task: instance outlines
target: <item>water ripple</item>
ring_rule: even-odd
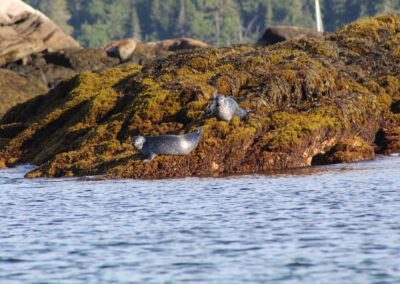
[[[294,170],[263,175],[239,176],[224,178],[190,178],[156,181],[119,180],[115,181],[89,181],[74,179],[23,179],[24,174],[33,167],[29,166],[0,170],[0,283],[265,283],[400,283],[400,182],[399,178],[400,156],[378,157],[375,161]]]

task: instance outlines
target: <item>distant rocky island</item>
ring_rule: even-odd
[[[193,176],[221,176],[262,172],[321,164],[344,163],[374,158],[377,153],[388,154],[400,151],[400,19],[392,15],[359,20],[329,35],[293,36],[268,46],[262,46],[269,40],[264,38],[254,45],[235,45],[219,49],[191,39],[180,39],[148,44],[138,43],[128,39],[110,43],[99,49],[86,49],[76,46],[46,48],[25,53],[4,51],[4,38],[0,39],[0,101],[3,113],[11,106],[6,104],[14,97],[20,103],[8,110],[0,121],[0,166],[4,168],[26,163],[38,165],[26,177],[51,177],[99,175],[108,178],[163,178]],[[132,135],[182,134],[192,132],[202,126],[203,132],[198,148],[186,156],[159,156],[145,164],[140,154],[131,144]],[[241,107],[252,110],[246,119],[241,121],[236,117],[230,123],[201,116],[218,93],[234,98]],[[3,29],[20,31],[19,25],[34,19],[39,30],[44,31],[40,16],[29,10],[21,15],[10,16],[4,10],[0,12],[0,36],[4,35]]]

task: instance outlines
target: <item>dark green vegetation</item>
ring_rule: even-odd
[[[66,31],[71,33],[84,47],[98,47],[112,40],[117,40],[127,37],[131,37],[145,42],[180,37],[190,37],[216,46],[229,45],[233,43],[254,43],[267,28],[276,25],[293,25],[310,28],[315,28],[314,11],[314,0],[24,0],[29,4],[43,12]],[[374,16],[380,14],[400,13],[400,0],[320,0],[324,25],[327,31],[333,31],[359,18]]]
[[[268,47],[241,45],[222,48],[207,48],[177,52],[166,58],[142,67],[132,66],[107,70],[99,74],[81,73],[62,83],[46,95],[39,96],[13,108],[0,120],[0,164],[4,167],[24,163],[37,164],[38,168],[28,174],[29,177],[50,177],[84,175],[106,175],[110,177],[137,178],[156,178],[186,176],[218,176],[306,166],[313,164],[354,161],[374,158],[375,152],[388,153],[400,150],[399,112],[400,72],[400,19],[396,16],[386,16],[358,21],[345,27],[324,40],[306,39],[287,41]],[[187,156],[160,156],[148,163],[142,163],[142,158],[130,143],[133,135],[183,134],[191,132],[203,125],[203,135],[197,148]],[[242,107],[253,111],[247,120],[241,121],[236,117],[231,123],[200,117],[217,93],[234,97]]]

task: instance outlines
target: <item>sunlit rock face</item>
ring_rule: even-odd
[[[68,35],[64,33],[61,29],[42,13],[19,0],[1,0],[0,7],[0,67],[6,69],[0,70],[0,116],[12,106],[40,94],[47,92],[49,85],[55,85],[50,80],[58,76],[61,70],[52,68],[52,66],[47,66],[45,61],[40,53],[45,52],[55,52],[59,50],[72,48],[77,49],[81,48],[78,42]],[[45,76],[49,74],[49,79]],[[68,76],[72,75],[70,71]],[[67,78],[64,75],[62,79]]]
[[[2,0],[0,7],[0,65],[22,59],[31,54],[45,50],[52,51],[68,48],[79,48],[80,44],[71,37],[63,32],[59,27],[43,14],[39,11],[34,9],[20,0]]]

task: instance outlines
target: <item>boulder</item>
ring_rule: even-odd
[[[109,56],[115,57],[119,58],[122,62],[126,61],[134,51],[136,47],[137,43],[132,39],[127,38],[117,41],[113,41],[106,44],[101,47],[101,48],[105,50]]]
[[[0,7],[0,66],[22,59],[32,54],[47,50],[51,52],[67,48],[80,48],[80,44],[71,37],[63,32],[59,27],[43,14],[39,11],[34,9],[20,0],[2,0]]]
[[[282,41],[294,39],[299,39],[307,37],[312,38],[321,39],[325,34],[311,29],[293,26],[275,26],[269,28],[265,31],[263,35],[256,44],[260,46],[265,46],[277,43]]]
[[[178,39],[170,39],[159,41],[146,43],[146,45],[153,48],[162,50],[167,51],[173,51],[200,48],[209,47],[211,46],[207,44],[197,40],[189,38],[180,38]]]
[[[142,67],[131,65],[106,70],[100,73],[83,72],[63,81],[48,93],[31,99],[10,109],[0,120],[0,166],[9,167],[26,163],[37,165],[36,169],[28,173],[27,177],[49,177],[99,175],[111,178],[138,178],[143,179],[194,176],[223,176],[236,174],[263,173],[267,171],[310,166],[319,162],[352,162],[372,158],[377,151],[388,154],[399,149],[400,117],[394,110],[393,103],[397,100],[400,83],[400,19],[394,15],[361,20],[346,26],[329,36],[320,39],[306,38],[281,42],[267,48],[253,45],[237,45],[220,48],[200,48],[172,54],[162,60],[154,61]],[[140,135],[181,134],[192,132],[202,126],[203,132],[199,144],[190,154],[182,156],[158,156],[148,164],[142,161],[143,157],[131,144],[132,136]],[[230,123],[202,116],[217,93],[235,98],[240,107],[252,110],[245,120],[233,119]]]

